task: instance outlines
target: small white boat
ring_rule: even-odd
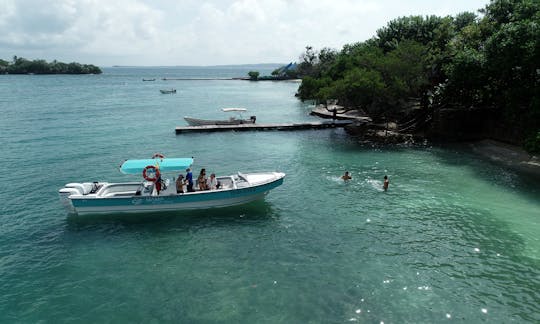
[[[217,125],[228,125],[251,124],[255,124],[256,120],[256,116],[252,116],[248,119],[243,119],[241,113],[248,110],[244,108],[222,108],[222,111],[227,112],[235,112],[239,113],[239,117],[230,117],[229,119],[221,120],[217,120],[201,119],[190,117],[185,116],[184,119],[190,126]]]
[[[176,93],[176,89],[172,89],[168,90],[170,89],[165,90],[161,89],[160,92],[163,94],[171,94]]]
[[[59,190],[60,199],[70,214],[82,215],[89,214],[150,212],[201,209],[223,207],[238,205],[261,199],[272,189],[277,187],[283,183],[285,174],[280,172],[238,173],[233,175],[216,177],[219,183],[219,189],[177,193],[174,178],[163,178],[163,172],[180,172],[191,166],[193,162],[193,158],[163,158],[159,156],[155,158],[139,160],[126,160],[120,167],[120,171],[125,174],[142,174],[145,180],[137,182],[114,183],[102,182],[69,183]],[[161,191],[158,191],[157,179],[161,179]],[[194,188],[198,187],[194,178]]]

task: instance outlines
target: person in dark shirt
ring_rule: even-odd
[[[187,184],[187,192],[192,192],[196,191],[193,188],[193,176],[190,168],[189,168],[187,169],[186,170],[186,180],[185,180]]]

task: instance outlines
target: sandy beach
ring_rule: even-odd
[[[484,140],[476,142],[470,144],[473,150],[477,153],[493,161],[501,163],[513,168],[532,173],[540,177],[540,158],[537,156],[529,154],[521,147],[492,140]]]

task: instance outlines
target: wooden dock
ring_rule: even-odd
[[[285,123],[263,124],[251,124],[229,125],[215,125],[193,126],[180,126],[175,128],[176,134],[195,132],[208,132],[231,131],[267,131],[271,130],[290,131],[296,130],[319,129],[343,127],[353,122],[349,120],[337,120],[335,121],[309,122],[297,123]]]

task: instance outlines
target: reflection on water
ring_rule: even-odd
[[[221,208],[192,210],[186,211],[163,212],[151,213],[115,214],[81,215],[72,215],[66,218],[68,231],[81,231],[100,228],[110,226],[136,227],[169,228],[187,227],[194,226],[199,227],[207,225],[208,226],[234,226],[256,222],[270,221],[278,217],[272,207],[272,204],[263,200],[259,200],[244,205]]]

